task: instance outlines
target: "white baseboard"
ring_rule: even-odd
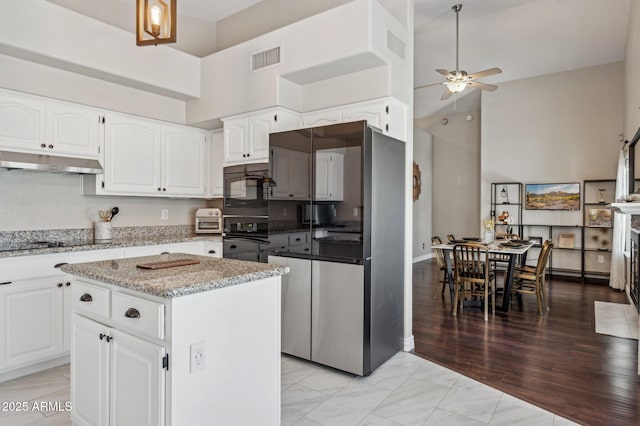
[[[67,354],[63,356],[35,364],[2,373],[0,373],[0,383],[1,383],[31,374],[48,369],[62,365],[70,363],[70,356],[71,355]]]
[[[403,339],[403,349],[405,352],[409,352],[415,349],[415,343],[414,336],[412,335]]]
[[[417,257],[415,257],[412,259],[412,263],[416,263],[422,261],[427,260],[434,257],[434,255],[433,253],[429,253],[429,254],[422,255]]]

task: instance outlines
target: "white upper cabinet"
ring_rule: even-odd
[[[403,103],[393,98],[383,98],[370,101],[361,102],[347,105],[304,113],[302,119],[304,127],[312,127],[363,120],[366,120],[368,124],[381,130],[384,134],[403,141],[407,141],[406,122],[408,109]]]
[[[230,164],[268,162],[269,156],[269,134],[271,133],[294,129],[300,127],[300,117],[297,113],[281,108],[274,108],[265,111],[241,115],[222,119],[224,126],[224,164]]]
[[[44,144],[45,122],[45,101],[17,95],[13,95],[6,92],[0,92],[0,145],[4,148],[14,148],[18,150],[33,150],[42,149],[41,144]]]
[[[164,125],[162,129],[162,149],[161,186],[163,194],[184,196],[186,195],[205,196],[205,163],[206,133],[198,129],[190,129],[183,126],[174,126]]]
[[[165,124],[151,120],[117,114],[110,114],[105,117],[104,131],[105,135],[105,148],[104,175],[92,176],[85,176],[84,188],[85,194],[154,196],[175,197],[204,197],[206,184],[206,148],[207,132],[203,130],[184,126]]]
[[[46,115],[46,133],[47,149],[51,150],[53,154],[59,153],[70,154],[85,157],[92,157],[97,158],[100,153],[99,147],[100,141],[99,137],[101,128],[101,117],[98,112],[93,110],[62,103],[52,102],[47,104]]]
[[[209,182],[207,192],[207,198],[223,198],[223,178],[224,156],[224,135],[222,130],[217,130],[210,133],[208,170]]]
[[[98,111],[91,108],[34,96],[25,95],[14,92],[0,91],[0,148],[23,152],[31,152],[50,155],[66,155],[87,158],[98,158],[100,154],[100,123],[101,117]]]
[[[315,175],[315,191],[314,193],[316,201],[330,200],[337,201],[342,201],[344,197],[344,154],[330,151],[317,151],[315,154],[315,162],[316,166]]]
[[[107,115],[105,125],[105,137],[104,192],[135,195],[148,194],[162,195],[162,188],[160,182],[161,158],[160,146],[162,133],[160,124],[149,121],[118,115]]]

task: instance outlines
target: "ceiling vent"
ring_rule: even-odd
[[[405,52],[406,46],[404,42],[399,38],[395,34],[388,30],[387,33],[387,48],[397,54],[400,58],[405,59]]]
[[[281,50],[280,46],[274,48],[260,52],[252,54],[251,57],[251,72],[256,71],[270,67],[280,64],[281,60]]]

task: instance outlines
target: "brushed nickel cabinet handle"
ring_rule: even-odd
[[[79,300],[82,302],[92,302],[92,296],[88,293],[84,293],[80,298]]]
[[[130,308],[125,312],[124,316],[128,318],[139,318],[141,317],[140,313],[137,309],[133,308]]]

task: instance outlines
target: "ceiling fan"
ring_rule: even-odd
[[[467,87],[476,88],[482,90],[494,91],[497,89],[496,85],[487,84],[476,81],[476,79],[502,73],[501,69],[497,67],[470,74],[465,71],[460,69],[459,64],[459,13],[463,4],[457,4],[452,7],[456,14],[456,69],[451,71],[440,69],[434,70],[446,77],[446,81],[439,83],[435,83],[421,86],[414,88],[417,89],[440,85],[446,86],[446,88],[441,100],[445,100],[449,98],[452,93],[460,93]]]

